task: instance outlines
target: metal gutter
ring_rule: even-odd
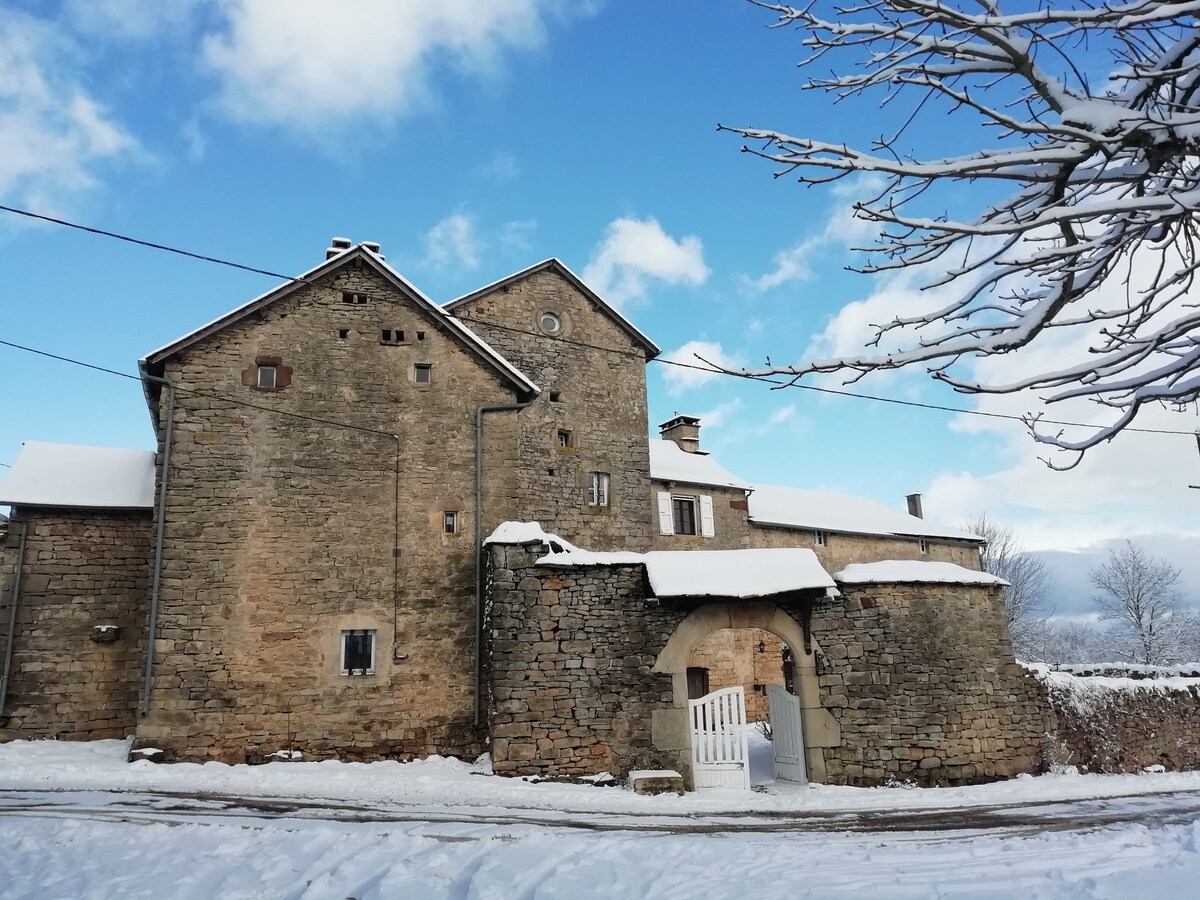
[[[142,379],[168,388],[168,406],[164,432],[164,445],[161,477],[159,481],[155,512],[156,528],[150,604],[146,642],[146,664],[139,708],[140,715],[147,715],[150,701],[157,630],[157,618],[161,584],[162,563],[165,529],[165,512],[167,491],[170,475],[170,463],[176,394],[175,386],[170,380],[143,372]]]
[[[3,666],[3,672],[0,676],[0,717],[4,716],[9,683],[20,596],[21,582],[26,545],[28,524],[27,520],[22,520],[22,527],[16,564],[14,582],[12,590],[8,636]]]
[[[477,407],[475,417],[475,633],[474,666],[475,693],[474,708],[474,726],[481,726],[483,712],[482,705],[483,693],[482,676],[483,620],[483,448],[483,416],[487,413],[514,411],[518,412],[532,405],[534,400],[515,404]]]

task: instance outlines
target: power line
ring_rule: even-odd
[[[1022,416],[953,407],[802,384],[790,379],[732,371],[656,357],[651,362],[725,376],[814,392],[908,407],[1026,423]],[[281,279],[287,282],[313,285],[308,280],[121,234],[1,204],[0,210],[80,231],[231,268]],[[518,328],[467,316],[456,316],[455,318],[525,335],[560,341],[565,344],[627,356],[640,355],[633,351],[596,345]],[[383,434],[372,429],[295,414],[216,395],[196,394],[236,404],[351,429]],[[136,376],[97,366],[37,349],[0,341],[2,345],[131,379],[141,380]],[[1188,435],[1194,432],[1166,429],[1156,429],[1127,426],[1123,431],[1152,434]],[[1103,425],[1043,419],[1039,423],[1061,426],[1100,429],[1107,427]]]

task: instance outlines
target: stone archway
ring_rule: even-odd
[[[653,739],[656,747],[666,750],[688,750],[689,741],[687,665],[690,651],[707,636],[719,630],[734,628],[759,628],[776,635],[792,649],[796,695],[800,701],[808,778],[817,783],[826,779],[823,748],[840,746],[840,730],[836,720],[821,706],[816,665],[818,649],[815,641],[810,639],[811,652],[804,653],[805,641],[801,625],[783,610],[768,600],[748,603],[713,603],[699,607],[679,623],[657,658],[652,672],[672,675],[673,700],[672,709],[656,711],[653,725]],[[681,757],[686,766],[690,760],[686,752]]]

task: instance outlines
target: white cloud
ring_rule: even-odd
[[[537,224],[535,220],[514,220],[503,223],[496,233],[496,240],[502,250],[511,253],[525,252],[530,246]]]
[[[741,410],[742,402],[739,397],[720,404],[710,409],[697,414],[704,428],[709,430],[718,428],[726,424]]]
[[[447,216],[434,225],[425,235],[425,264],[434,268],[444,268],[454,264],[470,269],[479,267],[482,247],[476,233],[476,228],[474,218],[464,213],[454,213]]]
[[[647,291],[646,281],[651,278],[670,284],[704,284],[711,272],[704,263],[702,242],[696,235],[690,235],[677,240],[666,234],[656,219],[619,218],[610,223],[606,235],[595,250],[583,273],[584,280],[609,302],[619,306],[642,298]]]
[[[204,38],[203,58],[221,82],[220,106],[236,120],[285,126],[331,147],[357,138],[345,130],[349,123],[361,128],[390,124],[397,116],[430,104],[435,93],[431,83],[438,69],[476,76],[495,75],[504,52],[534,47],[544,42],[547,20],[563,14],[552,0],[499,0],[485,4],[474,0],[358,0],[350,10],[321,0],[228,0],[226,29]]]
[[[758,291],[766,291],[789,282],[810,280],[813,275],[809,261],[820,254],[827,257],[826,248],[838,245],[846,247],[863,244],[878,233],[879,225],[854,216],[853,200],[870,196],[882,187],[884,181],[876,176],[863,176],[856,179],[842,181],[831,191],[834,201],[818,231],[775,255],[773,270],[757,278],[747,280],[749,286]]]
[[[43,209],[56,209],[75,192],[98,185],[98,170],[105,164],[145,157],[137,141],[86,91],[77,73],[75,48],[47,23],[8,9],[0,23],[0,195]]]
[[[666,362],[677,362],[687,366],[714,366],[727,369],[741,368],[743,364],[738,358],[727,353],[720,343],[701,341],[690,341],[678,348],[663,355],[662,359]],[[661,371],[669,393],[676,395],[686,390],[707,384],[723,376],[718,372],[705,369],[687,368],[677,365],[664,365]]]
[[[796,412],[796,408],[795,404],[789,404],[772,411],[765,424],[769,427],[783,424],[793,419]]]

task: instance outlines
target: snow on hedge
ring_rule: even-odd
[[[1051,697],[1085,717],[1109,705],[1116,695],[1140,696],[1163,695],[1179,692],[1200,695],[1200,677],[1169,676],[1154,678],[1141,678],[1098,676],[1082,676],[1063,671],[1056,671],[1046,664],[1034,663],[1024,663],[1025,667],[1037,678],[1045,684]]]

